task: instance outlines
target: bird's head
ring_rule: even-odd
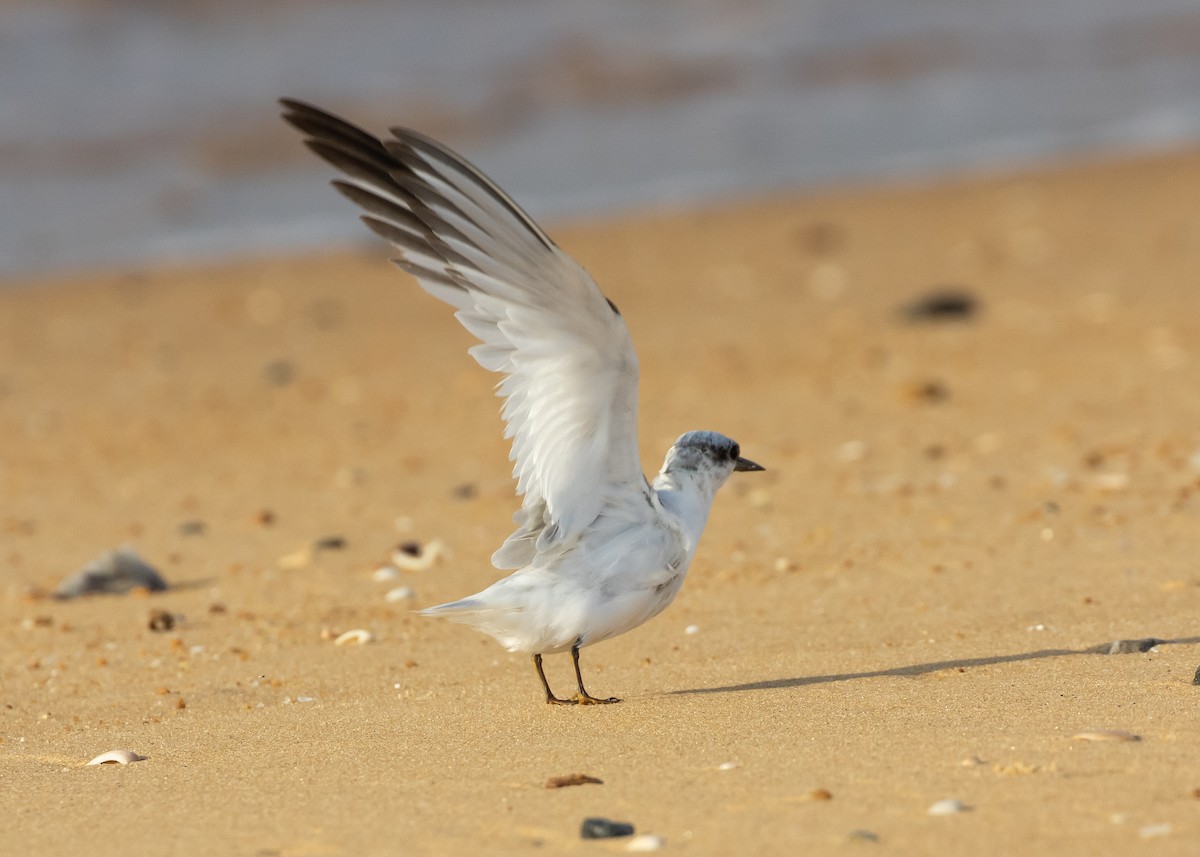
[[[714,431],[692,431],[681,436],[668,451],[662,471],[680,474],[689,472],[710,485],[714,492],[725,482],[731,473],[738,471],[764,471],[764,467],[748,459],[742,457],[739,443]]]

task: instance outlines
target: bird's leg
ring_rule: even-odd
[[[546,695],[546,704],[567,705],[576,704],[577,699],[561,699],[554,696],[545,677],[542,664],[542,657],[540,653],[532,656],[533,661]]]
[[[611,697],[604,699],[594,697],[587,693],[584,687],[579,664],[579,645],[574,645],[571,650],[578,687],[579,691],[572,701],[585,705],[598,704],[606,704],[617,703],[621,701],[619,698]]]

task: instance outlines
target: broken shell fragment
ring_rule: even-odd
[[[947,816],[969,811],[971,809],[959,799],[942,799],[932,804],[927,810],[927,814],[931,816]]]
[[[375,637],[370,631],[363,629],[355,629],[344,632],[334,640],[334,645],[343,645],[352,643],[359,644],[366,644],[374,641]]]
[[[1124,730],[1097,730],[1078,733],[1072,736],[1072,740],[1081,740],[1095,742],[1101,742],[1105,741],[1116,742],[1135,742],[1141,740],[1140,736]]]
[[[388,591],[385,595],[385,601],[392,603],[413,600],[416,596],[415,590],[408,586],[399,586]]]
[[[414,541],[404,542],[391,553],[391,562],[396,568],[407,571],[421,571],[430,568],[445,552],[445,547],[440,540],[435,539],[424,545]]]
[[[141,761],[148,758],[128,750],[119,749],[106,752],[98,756],[87,762],[87,766],[94,766],[108,764],[115,764],[124,765],[134,762]]]
[[[625,848],[626,852],[650,852],[660,850],[664,848],[666,844],[666,840],[660,836],[652,834],[642,834],[635,837],[628,842]]]

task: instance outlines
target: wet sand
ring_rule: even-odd
[[[672,608],[641,629],[583,652],[590,691],[625,702],[582,709],[545,707],[528,660],[461,626],[414,617],[410,610],[477,591],[498,575],[487,563],[516,506],[491,378],[463,354],[470,341],[444,308],[384,262],[385,247],[170,270],[107,273],[0,291],[0,806],[12,854],[309,854],[618,853],[624,844],[582,841],[583,818],[602,815],[666,838],[665,852],[983,854],[1192,853],[1200,824],[1200,719],[1197,543],[1200,532],[1200,213],[1200,151],[926,186],[858,188],[554,227],[552,234],[589,269],[626,316],[642,361],[642,457],[649,472],[681,431],[705,427],[731,434],[768,473],[737,475],[718,499],[691,575]],[[168,592],[53,601],[43,594],[99,554],[129,543],[174,585]],[[898,308],[943,287],[973,295],[979,310],[967,319],[912,322]],[[448,552],[433,568],[375,580],[396,544],[441,540]],[[1168,641],[1147,652],[1102,656],[1085,650],[1112,640],[1147,637]],[[90,757],[120,747],[149,757],[127,766],[83,767]],[[548,777],[587,773],[604,783],[547,790]],[[354,627],[372,631],[375,643],[336,646],[330,638]],[[547,658],[552,685],[571,687],[569,658]],[[1084,741],[1073,735],[1123,729],[1141,740]],[[947,797],[969,808],[946,818],[926,811]],[[150,630],[152,611],[172,613],[174,628]],[[397,586],[412,587],[411,602],[384,599]],[[305,550],[331,536],[344,547]]]

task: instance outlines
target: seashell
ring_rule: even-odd
[[[88,762],[86,766],[94,766],[108,764],[115,764],[124,765],[134,762],[141,761],[148,758],[128,750],[119,749],[106,752],[97,756]]]
[[[415,597],[415,591],[410,586],[399,586],[388,591],[385,595],[385,601],[392,603],[411,600]]]
[[[1170,835],[1173,829],[1171,824],[1166,822],[1142,826],[1139,831],[1139,837],[1144,839],[1155,838]]]
[[[1072,736],[1072,740],[1080,740],[1096,742],[1110,741],[1119,742],[1135,742],[1141,740],[1140,736],[1124,730],[1096,730],[1078,733]]]
[[[934,802],[927,810],[927,814],[931,816],[945,816],[952,815],[968,811],[969,807],[959,800],[955,799],[945,799]]]
[[[635,837],[628,842],[625,848],[626,852],[650,852],[660,850],[665,847],[666,841],[663,837],[652,834],[642,834]]]
[[[398,572],[396,568],[391,566],[383,566],[372,572],[372,579],[377,582],[384,582],[396,579]]]
[[[334,645],[343,645],[351,643],[362,644],[373,642],[375,639],[374,635],[369,631],[364,629],[353,629],[345,632],[338,636],[334,641]]]
[[[402,570],[411,571],[421,571],[430,568],[445,552],[445,547],[440,540],[435,539],[423,546],[419,542],[413,541],[405,542],[391,553],[391,561],[394,566]]]
[[[313,554],[311,547],[305,547],[277,559],[277,565],[281,568],[287,570],[295,570],[303,568],[309,565],[312,562]]]

